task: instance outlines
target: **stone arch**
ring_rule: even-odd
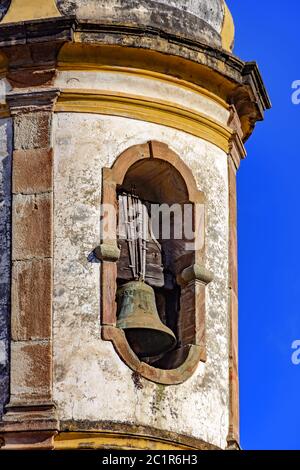
[[[112,342],[115,349],[120,357],[134,372],[151,381],[166,385],[178,384],[187,380],[195,371],[200,361],[206,362],[205,327],[205,294],[206,286],[212,279],[212,275],[203,267],[203,249],[196,249],[192,257],[185,259],[178,271],[177,280],[181,290],[180,311],[181,324],[179,329],[182,347],[175,351],[171,352],[166,362],[167,366],[163,368],[154,366],[140,360],[134,352],[127,341],[124,331],[117,327],[117,310],[116,299],[118,262],[120,253],[117,241],[117,227],[115,223],[115,230],[111,230],[109,239],[102,239],[102,244],[96,252],[101,261],[101,313],[102,339]],[[129,169],[141,162],[149,162],[154,160],[165,163],[175,169],[181,177],[185,185],[188,199],[191,204],[205,204],[205,198],[204,193],[198,190],[196,182],[192,173],[179,156],[163,143],[152,141],[145,144],[133,146],[121,154],[116,160],[111,168],[103,168],[102,205],[110,204],[117,206],[117,187],[123,184]]]

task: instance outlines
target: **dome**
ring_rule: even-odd
[[[230,50],[233,42],[233,21],[224,0],[58,0],[58,7],[63,14],[75,14],[78,18],[104,22],[111,21],[124,24],[157,28],[163,31],[191,39],[205,42],[214,46],[223,47]],[[227,39],[228,29],[231,29],[231,38]]]
[[[234,36],[234,27],[232,18],[224,0],[42,0],[38,2],[30,0],[24,9],[23,0],[4,0],[0,12],[0,17],[3,23],[24,21],[32,19],[42,19],[61,15],[66,16],[74,15],[80,20],[88,20],[92,22],[105,24],[109,23],[125,25],[129,27],[150,28],[191,40],[200,41],[215,47],[222,47],[227,50],[232,51]]]

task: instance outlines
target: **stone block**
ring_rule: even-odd
[[[30,150],[18,150],[14,152],[13,159],[13,193],[33,194],[52,190],[52,149],[32,149]]]
[[[238,367],[238,300],[237,296],[233,290],[230,290],[230,306],[229,304],[230,311],[230,315],[231,327],[230,325],[231,333],[231,351],[230,355],[233,363],[235,367]]]
[[[22,260],[34,258],[51,257],[52,251],[52,195],[47,194],[36,196],[28,196],[20,195],[14,196],[12,220],[13,221],[12,240],[12,254],[13,260]]]
[[[9,325],[10,311],[10,305],[0,304],[0,340],[8,338]]]
[[[48,148],[51,146],[51,123],[52,117],[49,112],[33,112],[35,113],[21,114],[16,116],[14,122],[14,134],[15,138],[14,143],[14,149],[17,150],[21,149]]]
[[[51,312],[52,278],[51,259],[45,259],[43,260],[37,260],[21,262],[15,262],[13,267],[12,284],[12,318],[11,323],[12,339],[16,341],[22,341],[34,339],[46,339],[51,337],[51,323],[52,321]]]
[[[42,401],[51,399],[51,381],[52,377],[51,354],[51,345],[50,341],[41,342],[30,341],[26,342],[11,342],[11,403],[15,404],[33,401]]]

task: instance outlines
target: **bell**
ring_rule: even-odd
[[[155,357],[172,349],[176,343],[176,338],[173,332],[160,320],[156,305],[154,292],[153,288],[143,282],[137,281],[133,281],[126,284],[119,289],[117,295],[119,315],[117,322],[117,326],[125,332],[128,342],[135,353],[140,357]]]

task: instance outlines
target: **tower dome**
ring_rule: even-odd
[[[234,30],[232,18],[226,5],[224,0],[125,0],[58,0],[58,6],[63,14],[74,14],[79,18],[100,21],[114,21],[117,23],[125,23],[131,26],[148,26],[181,36],[206,42],[216,46],[222,46],[226,49],[232,49]]]
[[[74,15],[81,20],[88,20],[97,23],[113,23],[130,27],[150,28],[185,38],[207,43],[215,47],[222,47],[227,50],[232,50],[234,35],[234,24],[228,8],[224,0],[100,0],[42,0],[36,9],[37,19],[56,16],[60,13],[64,16]],[[32,8],[23,8],[19,0],[5,0],[0,12],[3,17],[2,22],[5,23],[25,20],[28,12],[31,16],[27,19],[32,19]]]

